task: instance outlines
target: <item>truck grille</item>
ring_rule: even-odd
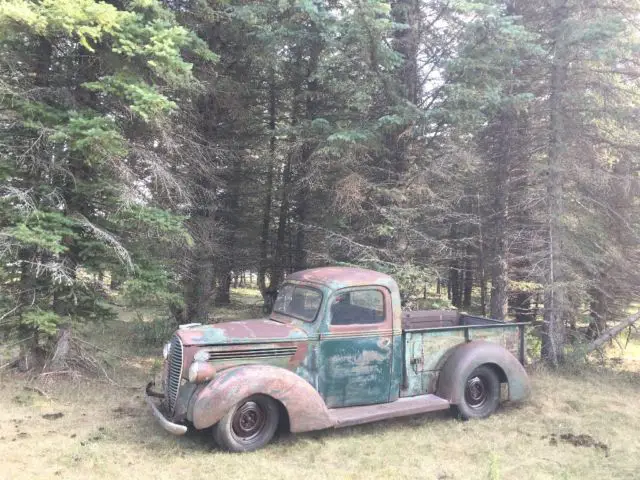
[[[208,354],[209,361],[218,360],[247,359],[255,358],[259,359],[263,358],[282,357],[288,357],[294,354],[297,348],[293,346],[291,347],[276,347],[239,349],[231,350],[210,350]]]
[[[176,402],[180,385],[180,382],[182,374],[183,352],[183,346],[180,338],[176,335],[174,335],[171,341],[171,346],[168,361],[166,388],[167,405],[170,413],[174,412]]]

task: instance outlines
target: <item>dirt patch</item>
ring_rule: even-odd
[[[56,420],[64,416],[65,415],[61,412],[56,412],[58,413],[44,414],[43,413],[42,418],[49,420]]]
[[[609,455],[609,446],[602,442],[598,441],[588,434],[580,434],[576,435],[571,433],[566,433],[558,435],[553,433],[548,437],[543,435],[542,439],[549,438],[549,444],[553,446],[558,445],[558,442],[568,443],[577,447],[591,447],[603,451],[607,458]]]
[[[116,408],[112,410],[116,415],[116,417],[138,417],[140,414],[140,409],[134,407],[123,405],[121,405]]]

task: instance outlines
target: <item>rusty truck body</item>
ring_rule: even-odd
[[[255,450],[269,442],[278,428],[285,427],[294,433],[359,424],[390,418],[453,408],[464,418],[481,418],[490,415],[504,398],[513,401],[523,400],[529,394],[529,382],[524,367],[524,323],[510,323],[449,311],[422,311],[402,312],[399,287],[390,276],[365,269],[338,267],[326,267],[302,271],[289,275],[279,290],[272,313],[268,318],[206,325],[194,324],[181,326],[164,349],[163,392],[154,392],[152,383],[148,385],[146,399],[156,418],[165,429],[177,435],[186,433],[188,424],[199,430],[213,427],[213,438],[223,448],[233,451]]]

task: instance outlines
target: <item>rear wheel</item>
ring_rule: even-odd
[[[495,371],[487,365],[483,365],[474,369],[467,378],[460,380],[464,381],[464,394],[462,399],[457,405],[458,412],[463,419],[478,418],[484,418],[489,416],[498,408],[500,401],[500,381]]]
[[[213,430],[214,440],[220,447],[232,452],[244,452],[258,449],[267,444],[273,437],[277,429],[279,421],[279,411],[278,406],[272,398],[264,395],[254,395],[243,400],[234,406],[216,425]]]

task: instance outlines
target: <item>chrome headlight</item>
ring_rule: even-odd
[[[200,363],[198,362],[193,362],[190,367],[188,371],[188,378],[190,382],[195,383],[197,379],[198,375],[198,372]]]
[[[216,371],[214,367],[210,364],[205,362],[194,361],[191,365],[188,371],[188,378],[190,382],[195,383],[202,383],[210,380],[215,375]]]
[[[169,355],[171,347],[171,343],[169,342],[163,346],[163,355],[164,359],[167,359]]]

